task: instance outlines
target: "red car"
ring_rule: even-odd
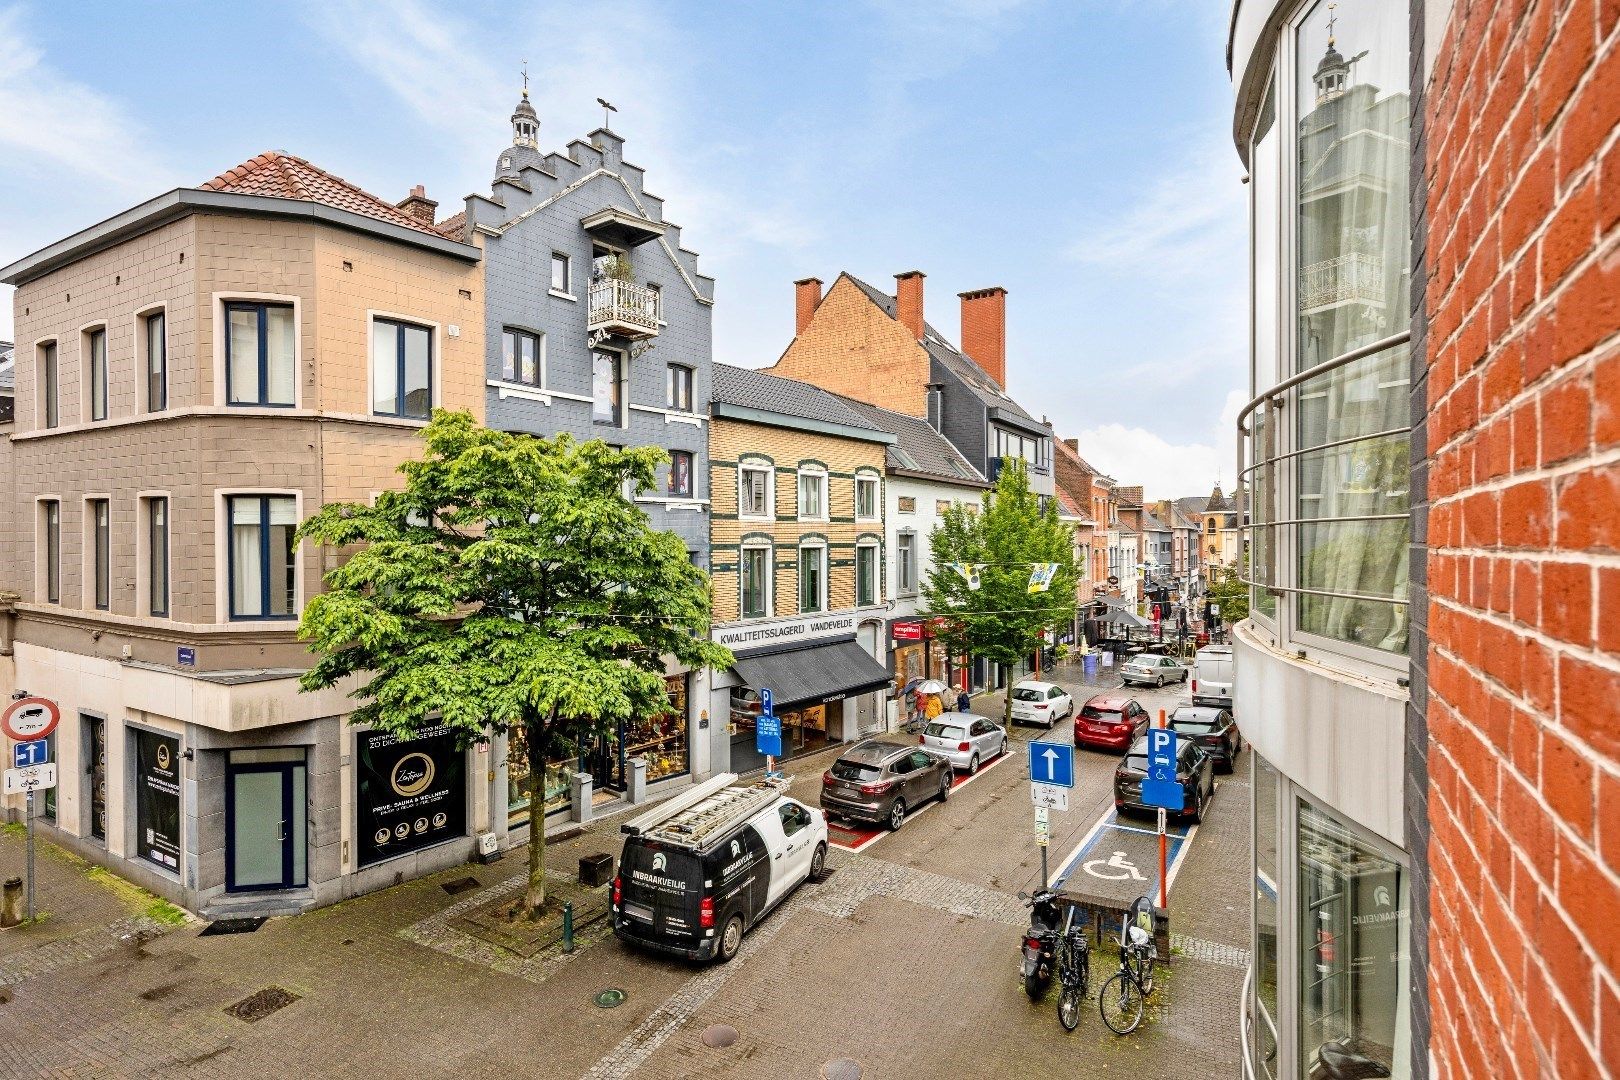
[[[1149,716],[1136,700],[1120,693],[1104,693],[1091,697],[1081,709],[1074,722],[1074,738],[1076,746],[1091,746],[1124,752],[1131,746],[1136,737],[1144,733],[1149,725]]]

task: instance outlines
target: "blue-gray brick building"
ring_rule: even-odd
[[[679,534],[699,566],[709,566],[709,506],[707,444],[714,282],[699,272],[697,255],[683,248],[679,227],[665,220],[663,200],[645,190],[643,170],[623,160],[623,138],[604,127],[568,144],[565,152],[543,152],[539,146],[540,123],[525,90],[512,118],[512,145],[498,155],[491,192],[467,197],[464,221],[447,223],[484,249],[486,332],[486,421],[491,428],[549,436],[562,432],[619,446],[661,446],[672,456],[656,487],[635,497],[655,526]],[[671,715],[636,718],[613,735],[546,768],[547,814],[588,816],[592,803],[645,797],[646,789],[688,783],[710,773],[709,727],[698,703],[708,700],[707,673],[668,669]],[[523,842],[526,826],[516,784],[530,766],[505,746],[497,746],[497,792],[504,782],[509,792],[508,842]]]

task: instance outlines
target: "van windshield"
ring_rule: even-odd
[[[865,764],[842,759],[835,762],[831,767],[830,772],[837,779],[854,782],[865,782],[877,779],[882,773],[878,766]]]

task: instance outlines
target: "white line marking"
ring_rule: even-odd
[[[857,846],[852,847],[829,840],[829,843],[844,850],[858,853],[888,835],[892,835],[892,830],[880,826],[877,833]],[[909,823],[940,804],[937,799],[926,804],[919,810],[906,816],[905,822]]]

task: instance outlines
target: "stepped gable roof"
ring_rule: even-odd
[[[200,189],[318,203],[435,236],[451,236],[438,227],[426,224],[398,207],[305,160],[274,149],[258,155],[200,185]]]
[[[935,328],[925,321],[922,345],[929,356],[970,389],[986,406],[1000,409],[1037,427],[1042,426],[988,376],[978,364],[952,344]],[[891,318],[897,319],[897,303],[894,297],[865,282],[846,271],[842,273]]]
[[[712,399],[718,402],[806,419],[869,429],[874,427],[863,414],[853,409],[845,399],[807,383],[751,369],[716,363],[713,367]]]
[[[983,485],[988,481],[955,448],[950,442],[923,419],[834,394],[847,406],[863,416],[867,424],[895,435],[898,441],[888,448],[888,467],[933,475],[948,480]]]

